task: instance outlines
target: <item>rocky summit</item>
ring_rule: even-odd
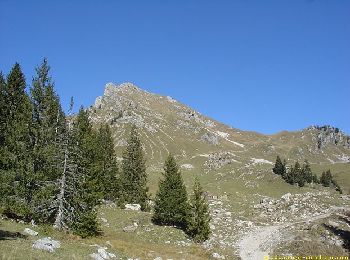
[[[227,164],[232,164],[236,167],[249,164],[271,164],[279,153],[289,160],[307,160],[311,163],[346,163],[350,161],[350,137],[337,128],[329,126],[311,126],[299,131],[291,132],[284,131],[273,135],[265,135],[250,131],[244,131],[230,127],[206,116],[170,97],[153,94],[143,90],[131,83],[123,83],[119,85],[109,83],[105,85],[104,95],[97,98],[94,105],[89,108],[92,121],[97,124],[108,121],[113,131],[117,151],[121,151],[126,142],[126,138],[130,124],[135,124],[139,129],[150,166],[156,166],[165,159],[166,155],[171,152],[188,168],[219,168]]]

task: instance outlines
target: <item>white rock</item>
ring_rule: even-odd
[[[109,259],[109,256],[107,252],[104,248],[99,248],[98,250],[98,254],[104,259]]]
[[[102,222],[107,223],[108,222],[107,219],[106,219],[102,217],[100,218]]]
[[[89,256],[94,259],[97,260],[108,260],[114,258],[116,258],[116,255],[112,253],[107,252],[106,249],[108,248],[99,248],[97,253],[90,254]]]
[[[214,252],[212,255],[213,258],[220,259],[225,259],[225,256],[221,255],[218,253]]]
[[[100,256],[101,255],[97,253],[93,253],[89,255],[92,259],[97,260],[106,260],[104,258]]]
[[[191,164],[183,164],[182,163],[181,168],[186,169],[192,169],[195,167]]]
[[[281,198],[287,201],[289,201],[291,196],[291,193],[287,193],[285,194],[281,197]]]
[[[137,226],[136,228],[133,224],[132,226],[127,226],[123,228],[123,231],[126,232],[135,232],[137,228]]]
[[[140,211],[141,209],[141,208],[140,204],[126,204],[125,207],[126,210]]]
[[[38,234],[39,233],[29,228],[25,228],[23,232],[29,235],[33,236],[37,236]]]
[[[162,258],[161,257],[158,257],[154,258],[154,260],[162,260]]]
[[[60,248],[60,242],[55,240],[52,240],[51,237],[47,237],[40,239],[34,242],[35,243],[31,246],[35,249],[44,250],[46,251],[53,252],[56,250],[54,249]]]

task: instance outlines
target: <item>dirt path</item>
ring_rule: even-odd
[[[307,219],[299,220],[294,222],[282,223],[278,225],[272,225],[260,227],[254,229],[247,234],[240,240],[238,245],[239,249],[239,255],[242,260],[263,260],[264,256],[268,256],[279,243],[283,241],[283,237],[281,231],[286,228],[291,227],[296,224],[299,224],[307,222],[313,222],[328,217],[338,209],[338,207],[332,207],[328,213],[317,215],[311,218]]]

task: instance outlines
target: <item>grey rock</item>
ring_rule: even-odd
[[[200,141],[203,141],[212,145],[218,145],[219,143],[219,141],[218,136],[211,133],[206,133],[202,135],[200,139],[202,140]]]
[[[34,242],[35,243],[31,246],[35,249],[44,250],[44,251],[53,252],[58,248],[60,248],[61,245],[59,241],[53,240],[52,241],[51,237],[47,237],[40,239]]]
[[[141,208],[140,204],[126,204],[125,207],[126,210],[140,211],[141,209]]]
[[[131,226],[127,226],[123,228],[123,231],[126,232],[135,232],[137,228],[138,227],[133,225]]]
[[[29,228],[25,228],[23,232],[29,235],[33,236],[37,236],[38,234],[39,233]]]

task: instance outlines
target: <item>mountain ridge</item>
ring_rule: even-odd
[[[202,154],[220,152],[235,152],[251,154],[250,158],[259,158],[271,161],[278,153],[285,154],[290,159],[299,160],[308,159],[313,163],[327,160],[331,162],[348,162],[350,158],[350,137],[336,127],[326,126],[322,127],[310,126],[298,131],[284,131],[271,135],[267,135],[253,131],[247,131],[232,127],[206,116],[169,96],[163,96],[143,90],[132,83],[127,82],[119,85],[112,83],[106,84],[103,96],[97,97],[95,103],[89,108],[92,121],[96,124],[105,122],[111,125],[116,143],[116,148],[124,146],[127,132],[124,128],[129,124],[134,124],[141,130],[141,137],[146,142],[145,147],[146,154],[154,159],[155,153],[155,148],[159,147],[167,153],[171,152],[177,155],[183,154],[183,160],[188,154],[188,147],[192,150],[188,155],[194,156],[193,145]],[[184,149],[179,149],[182,142]],[[160,157],[164,158],[164,151]],[[174,143],[179,144],[174,147]]]

